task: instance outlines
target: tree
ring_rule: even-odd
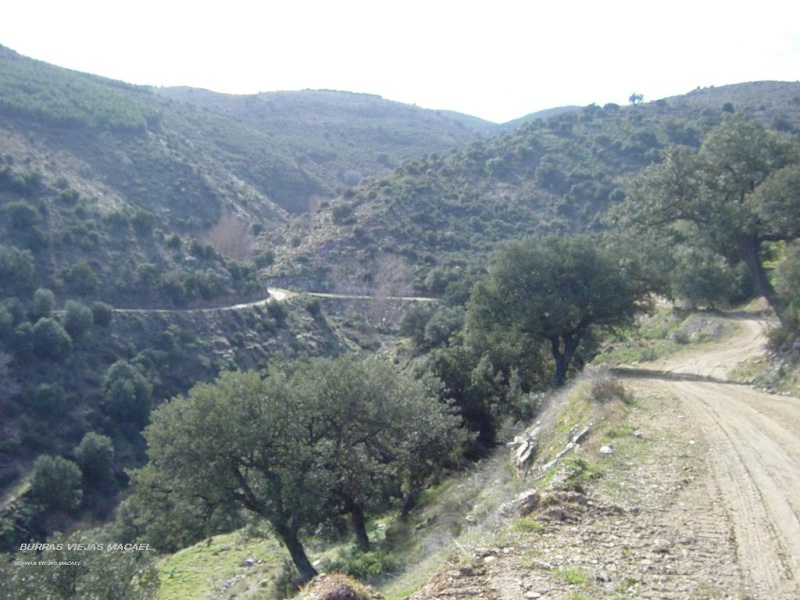
[[[63,323],[65,329],[73,339],[77,340],[87,331],[91,328],[94,323],[94,318],[92,310],[80,302],[70,300],[66,303]]]
[[[32,330],[33,340],[33,350],[36,355],[41,358],[57,361],[67,358],[72,352],[72,339],[65,329],[54,318],[42,318],[37,321]]]
[[[767,131],[757,124],[728,114],[722,124],[709,133],[699,150],[678,146],[669,150],[663,161],[647,168],[630,183],[626,199],[616,214],[623,225],[652,234],[667,234],[674,240],[705,247],[731,261],[745,263],[757,291],[765,297],[781,321],[785,324],[784,305],[772,286],[765,267],[766,249],[770,243],[800,238],[800,147],[783,135]]]
[[[453,448],[467,441],[468,435],[461,428],[462,422],[452,409],[439,400],[441,382],[428,375],[417,376],[383,359],[359,359],[346,357],[317,359],[305,363],[293,374],[294,390],[313,399],[321,417],[328,424],[328,430],[316,449],[320,466],[334,477],[331,500],[337,510],[349,514],[360,550],[368,550],[370,545],[365,520],[368,512],[385,504],[390,493],[399,493],[401,485],[407,500],[414,498],[428,479],[450,456]]]
[[[81,471],[77,464],[65,458],[42,455],[36,459],[33,467],[31,479],[31,495],[47,509],[52,510],[70,510],[75,508],[79,505],[82,498],[81,481]]]
[[[39,288],[34,292],[33,299],[33,304],[31,312],[31,317],[35,320],[44,317],[51,317],[56,301],[55,294],[50,290],[46,288]]]
[[[564,384],[573,356],[592,328],[620,326],[630,322],[636,313],[646,308],[649,287],[639,274],[636,264],[599,247],[596,240],[586,237],[559,238],[551,237],[542,240],[530,239],[509,244],[497,253],[487,278],[476,285],[468,306],[468,327],[480,331],[507,331],[530,342],[545,341],[555,362],[555,384]]]
[[[88,295],[96,292],[100,284],[98,277],[93,268],[87,263],[83,261],[63,270],[63,278],[73,291],[80,295]]]
[[[350,514],[360,546],[369,547],[365,524],[366,512],[387,500],[387,490],[398,490],[401,484],[413,495],[448,456],[455,445],[468,438],[460,429],[460,419],[437,398],[439,384],[429,376],[416,377],[384,360],[315,359],[272,368],[266,375],[253,372],[226,372],[211,384],[198,384],[184,397],[180,396],[154,410],[151,423],[146,429],[149,463],[133,475],[139,498],[152,497],[154,511],[163,511],[164,496],[175,507],[201,506],[210,513],[215,507],[236,505],[265,519],[285,545],[302,579],[310,580],[316,573],[300,540],[302,532],[339,513]]]
[[[101,484],[110,480],[112,473],[114,455],[113,442],[109,437],[89,431],[83,438],[75,450],[75,457],[85,480],[91,485]]]
[[[0,245],[0,286],[4,291],[5,295],[20,294],[27,292],[32,286],[36,269],[32,253],[28,250],[21,250],[13,246]]]
[[[190,505],[202,502],[211,506],[235,504],[265,519],[286,546],[302,579],[308,581],[317,575],[300,540],[301,529],[319,523],[330,486],[329,475],[319,469],[312,449],[324,436],[327,425],[318,415],[312,399],[293,392],[287,374],[280,369],[272,369],[265,377],[255,372],[225,372],[214,383],[194,385],[187,396],[178,396],[153,411],[151,424],[143,431],[148,444],[149,463],[134,475],[134,482],[167,490],[171,496],[184,497]]]
[[[642,102],[644,97],[643,94],[637,93],[632,93],[629,98],[629,102],[634,106],[641,103]]]
[[[130,436],[139,431],[147,422],[151,407],[152,399],[152,385],[138,369],[126,361],[120,360],[111,365],[105,373],[102,385],[102,390],[104,394],[104,405],[110,418],[116,424]]]

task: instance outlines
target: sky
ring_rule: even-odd
[[[431,109],[454,110],[498,123],[555,106],[626,103],[632,93],[643,94],[646,101],[687,93],[697,88],[761,80],[800,81],[800,1],[762,0],[756,3],[709,0],[632,1],[628,0],[386,0],[19,0],[4,6],[0,20],[0,44],[44,62],[137,84],[160,86],[186,85],[235,95],[284,90],[327,89],[376,94],[388,99]]]

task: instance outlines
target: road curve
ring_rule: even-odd
[[[763,393],[750,387],[725,381],[736,365],[751,357],[763,355],[765,321],[739,316],[740,333],[717,347],[663,361],[638,382],[644,385],[655,385],[680,399],[687,415],[698,424],[708,443],[718,499],[725,508],[737,550],[737,558],[742,574],[744,590],[749,599],[796,600],[800,597],[800,399]],[[664,375],[658,382],[653,381],[656,371]],[[628,374],[637,377],[634,370]]]

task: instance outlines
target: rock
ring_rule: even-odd
[[[613,449],[610,447],[612,446],[604,445],[599,450],[600,453],[605,455],[609,455],[613,454]]]
[[[643,435],[641,431],[637,430],[636,429],[633,433],[633,437],[639,439],[643,438]]]
[[[660,554],[665,554],[669,553],[671,545],[667,540],[661,539],[655,539],[653,542],[653,549],[652,547],[653,552]]]
[[[538,592],[532,591],[530,591],[525,593],[524,598],[529,600],[541,598],[542,594]]]
[[[689,531],[680,539],[680,543],[686,545],[693,544],[697,542],[697,536],[693,531]]]
[[[515,501],[517,513],[521,516],[525,516],[538,509],[541,505],[541,496],[538,490],[528,490],[520,494]]]

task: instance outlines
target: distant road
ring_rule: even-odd
[[[279,288],[267,288],[268,297],[254,301],[218,307],[175,309],[149,309],[115,308],[115,312],[122,313],[149,313],[162,314],[177,313],[196,313],[240,310],[268,304],[272,302],[282,302],[302,294],[290,290]],[[438,299],[423,297],[390,296],[384,297],[364,295],[354,295],[327,293],[303,292],[304,295],[327,299],[356,300],[373,300],[378,299],[417,302],[434,302]],[[54,311],[59,314],[64,311]]]

